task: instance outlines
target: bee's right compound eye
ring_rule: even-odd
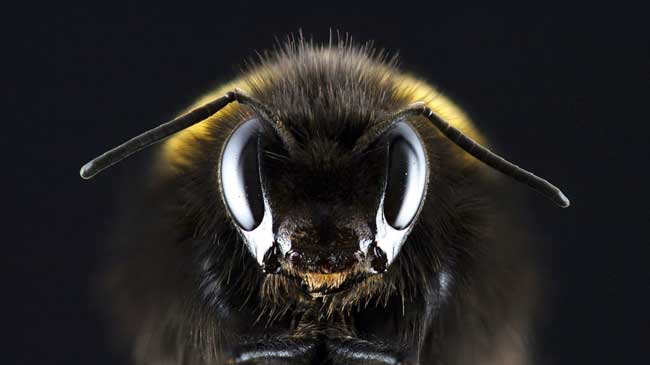
[[[405,122],[399,122],[390,136],[390,142],[384,205],[384,213],[386,220],[394,229],[402,230],[411,225],[424,200],[427,180],[427,164],[424,150],[421,140],[411,126]]]
[[[262,221],[264,214],[264,205],[260,174],[259,159],[258,136],[261,126],[258,119],[251,119],[237,127],[227,141],[221,157],[220,180],[224,199],[229,212],[237,224],[245,231],[250,231],[256,228]]]

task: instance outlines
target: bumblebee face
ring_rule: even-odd
[[[220,160],[219,179],[223,199],[235,227],[240,233],[251,253],[266,273],[284,275],[298,280],[311,293],[325,294],[344,289],[372,275],[384,272],[393,261],[414,225],[425,198],[428,178],[428,164],[424,146],[415,127],[402,119],[361,151],[354,151],[354,145],[342,143],[343,138],[322,138],[310,139],[309,148],[297,149],[290,156],[278,140],[264,131],[264,125],[259,118],[252,118],[238,125],[224,145]]]
[[[535,275],[529,271],[528,244],[516,224],[489,195],[502,194],[500,182],[480,167],[480,162],[546,195],[562,208],[570,203],[557,187],[486,149],[468,117],[452,102],[427,84],[399,71],[393,62],[365,47],[311,45],[301,41],[266,57],[236,80],[207,95],[184,114],[143,133],[84,165],[79,174],[87,179],[144,148],[162,142],[148,174],[147,188],[126,227],[110,278],[116,296],[114,308],[132,341],[135,363],[323,363],[339,364],[358,363],[469,363],[483,352],[487,363],[523,362],[528,322],[525,313],[533,313]]]

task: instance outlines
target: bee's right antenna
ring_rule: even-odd
[[[438,116],[427,106],[423,102],[419,102],[410,105],[403,109],[398,111],[388,118],[386,123],[381,124],[377,129],[381,129],[372,134],[377,135],[388,129],[394,122],[408,115],[422,115],[428,118],[436,128],[440,130],[446,137],[468,153],[482,162],[543,194],[552,200],[559,206],[565,208],[570,205],[569,199],[563,194],[561,190],[546,180],[510,162],[496,154],[464,134],[459,130],[455,128]]]
[[[455,128],[438,116],[428,107],[423,103],[416,103],[407,108],[426,116],[444,135],[461,148],[482,162],[543,194],[552,200],[560,207],[565,208],[570,205],[569,199],[563,194],[561,190],[546,180],[514,164],[499,156],[464,134],[459,130]]]

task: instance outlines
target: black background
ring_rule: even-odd
[[[577,5],[557,7],[452,7],[430,2],[426,7],[395,2],[388,8],[336,7],[329,2],[291,7],[269,2],[262,6],[241,1],[238,5],[213,2],[208,5],[139,6],[113,3],[105,8],[65,5],[12,4],[2,24],[3,131],[0,136],[3,152],[2,307],[3,363],[110,364],[125,360],[112,352],[101,305],[92,288],[116,216],[119,186],[138,173],[137,164],[131,160],[90,181],[81,181],[77,169],[92,157],[173,115],[202,93],[237,74],[245,59],[273,46],[277,39],[300,30],[326,41],[330,28],[348,32],[359,41],[374,40],[377,46],[400,54],[403,67],[431,81],[464,106],[501,153],[560,186],[573,201],[569,209],[559,209],[537,194],[527,192],[536,232],[547,243],[543,248],[544,270],[550,290],[550,314],[543,323],[539,343],[544,364],[596,364],[645,362],[650,346],[648,204],[648,119],[649,33],[642,9],[628,9],[619,3],[610,8]],[[370,15],[382,9],[385,15]]]

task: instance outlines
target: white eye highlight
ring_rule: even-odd
[[[258,145],[258,131],[262,128],[258,119],[251,119],[237,127],[226,143],[221,159],[220,180],[225,203],[231,215],[239,226],[246,231],[251,231],[260,224],[264,215],[265,207],[261,185],[260,176]]]

